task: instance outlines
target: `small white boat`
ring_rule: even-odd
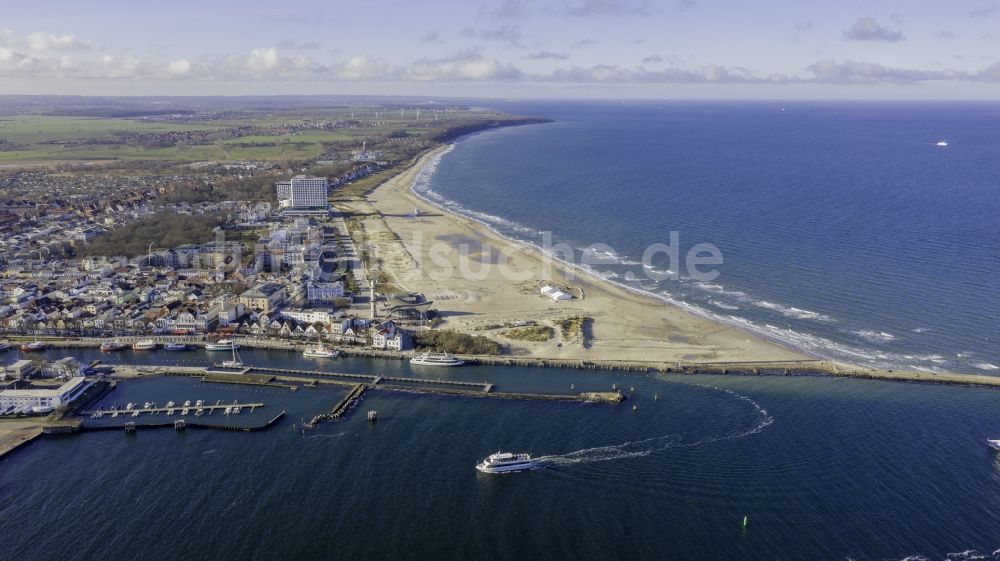
[[[504,473],[522,471],[533,469],[536,465],[529,454],[525,453],[519,453],[499,452],[490,455],[480,463],[475,466],[477,470],[484,473]]]
[[[45,350],[47,345],[43,342],[39,341],[34,341],[34,342],[22,344],[20,348],[22,352],[41,352]]]
[[[239,346],[235,344],[235,341],[228,339],[221,339],[215,342],[207,342],[204,347],[206,351],[229,351],[238,348]]]
[[[137,341],[132,345],[132,349],[137,351],[154,350],[157,348],[157,344],[154,340],[150,339],[143,339]]]
[[[117,341],[106,341],[101,344],[100,349],[101,352],[113,352],[120,351],[126,348],[126,345]]]
[[[987,439],[987,444],[992,448],[996,450],[1000,451],[1000,439]]]
[[[339,352],[336,350],[328,348],[319,344],[314,347],[310,347],[304,350],[303,356],[309,358],[335,358],[339,356]]]
[[[946,147],[950,144],[946,141],[942,140],[943,141],[938,141],[936,144],[936,146],[942,147]]]
[[[242,362],[236,349],[239,346],[234,343],[231,345],[232,355],[232,359],[223,361],[221,364],[224,368],[242,368],[245,366]]]
[[[443,353],[425,352],[417,355],[410,359],[410,365],[439,366],[461,366],[465,362],[448,353]]]

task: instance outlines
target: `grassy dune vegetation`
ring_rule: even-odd
[[[532,326],[505,330],[500,332],[499,335],[508,339],[533,342],[545,342],[552,338],[554,334],[554,329],[548,326],[536,325]]]

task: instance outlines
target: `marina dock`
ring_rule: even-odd
[[[239,432],[255,432],[269,429],[271,427],[285,416],[285,411],[282,411],[264,424],[245,426],[241,425],[206,423],[193,420],[182,419],[139,424],[134,421],[129,421],[123,425],[84,425],[80,430],[89,431],[124,430],[128,432],[135,432],[140,429],[161,428],[167,428],[171,427],[179,431],[189,428]]]
[[[250,414],[259,407],[264,407],[264,403],[241,403],[235,402],[231,404],[218,401],[214,404],[190,405],[174,405],[170,407],[160,407],[154,406],[138,408],[123,408],[101,409],[82,412],[81,415],[96,419],[102,418],[106,416],[113,418],[133,418],[145,415],[158,415],[162,413],[169,417],[173,415],[184,416],[191,414],[196,416],[209,415],[219,410],[223,415],[238,414],[244,409],[248,409]]]

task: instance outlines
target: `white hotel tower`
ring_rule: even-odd
[[[320,177],[308,177],[304,175],[299,175],[286,182],[280,182],[276,184],[277,196],[280,208],[284,209],[286,215],[299,213],[308,214],[319,212],[325,213],[328,208],[328,183],[326,178]]]

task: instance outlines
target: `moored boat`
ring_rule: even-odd
[[[484,459],[482,462],[476,465],[477,470],[484,473],[505,473],[529,470],[536,467],[536,463],[528,453],[518,453],[502,452],[498,451]]]
[[[448,353],[423,352],[410,359],[410,364],[414,365],[435,366],[461,366],[465,362]]]
[[[223,367],[228,368],[243,368],[244,366],[240,357],[237,351],[238,345],[235,344],[235,341],[232,341],[230,347],[232,352],[232,356],[231,360],[226,360],[221,363]]]
[[[154,340],[150,339],[142,339],[137,341],[132,345],[132,349],[138,351],[155,350],[158,345]]]
[[[192,348],[186,344],[171,342],[169,342],[164,345],[164,350],[169,351],[182,351],[189,350]]]
[[[239,347],[233,340],[227,339],[221,339],[214,342],[206,342],[204,348],[208,351],[230,351]]]
[[[106,341],[101,344],[100,349],[101,352],[113,352],[120,351],[126,348],[128,346],[123,343],[116,341]]]
[[[47,346],[46,343],[39,341],[33,341],[35,342],[26,343],[22,344],[20,348],[22,352],[41,352],[45,350]]]
[[[314,358],[335,358],[340,355],[337,350],[326,347],[318,343],[316,346],[307,348],[303,352],[303,357]]]

